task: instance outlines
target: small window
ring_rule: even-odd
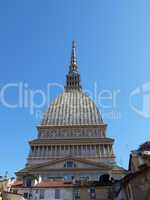
[[[38,189],[34,192],[37,194],[38,193]]]
[[[67,168],[75,168],[76,167],[76,163],[75,165],[74,161],[67,161],[66,163],[65,161],[64,167]]]
[[[45,194],[45,191],[44,190],[40,190],[40,199],[44,199],[45,197],[44,198]]]
[[[27,179],[26,184],[27,187],[31,187],[32,185],[32,180],[31,179]]]
[[[75,199],[79,200],[80,198],[80,190],[78,189],[79,190],[75,190],[74,197]]]
[[[23,197],[24,195],[24,198],[28,198],[28,193],[24,193]]]
[[[59,189],[55,189],[55,199],[60,199],[60,190]]]
[[[93,186],[91,189],[90,187],[90,198],[92,199],[96,199],[96,190]]]
[[[90,191],[91,193],[95,193],[95,188],[91,188]]]

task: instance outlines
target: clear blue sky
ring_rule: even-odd
[[[8,83],[27,83],[32,90],[39,89],[46,91],[46,84],[56,82],[62,84],[64,83],[69,64],[71,44],[72,39],[77,40],[78,54],[78,63],[81,75],[83,88],[93,91],[94,82],[97,84],[98,91],[105,89],[112,91],[120,90],[117,100],[115,111],[120,113],[120,118],[115,120],[107,116],[108,109],[104,109],[104,120],[108,125],[107,133],[109,137],[115,138],[115,151],[118,163],[127,168],[130,151],[137,148],[143,142],[150,139],[150,118],[143,117],[133,110],[129,104],[129,96],[134,89],[150,81],[150,16],[149,12],[150,2],[145,0],[97,0],[93,1],[87,0],[42,0],[6,0],[0,2],[0,70],[1,74],[0,83],[0,90]],[[36,127],[39,123],[40,119],[36,119],[35,115],[31,115],[28,108],[18,108],[14,109],[6,108],[0,100],[0,130],[1,134],[0,157],[0,174],[4,174],[6,170],[11,175],[20,168],[24,167],[29,150],[28,141],[37,137]],[[15,103],[18,97],[16,89],[8,90],[6,97],[8,102]],[[143,106],[143,96],[137,95],[136,105]],[[46,105],[41,110],[46,112]],[[40,101],[37,96],[37,101]]]

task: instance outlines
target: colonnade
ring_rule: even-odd
[[[98,157],[112,156],[113,154],[112,144],[70,144],[72,145],[67,144],[63,144],[61,145],[36,145],[32,146],[31,149],[30,156],[33,157],[60,157],[69,155],[80,156],[100,156]]]

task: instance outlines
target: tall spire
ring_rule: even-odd
[[[80,79],[80,75],[77,69],[77,62],[76,49],[76,45],[74,40],[73,39],[72,44],[71,60],[69,70],[69,72],[66,77],[66,85],[65,87],[66,91],[74,89],[79,90],[81,90]]]
[[[76,49],[76,45],[74,39],[72,42],[72,50],[71,57],[70,70],[72,71],[76,71],[77,69],[77,62]]]

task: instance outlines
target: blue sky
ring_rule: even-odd
[[[74,38],[77,42],[78,64],[82,81],[83,88],[93,92],[95,83],[98,92],[105,90],[113,92],[118,91],[117,100],[115,107],[102,109],[104,121],[108,124],[107,136],[115,138],[115,151],[118,163],[127,168],[130,151],[137,148],[143,142],[150,139],[150,112],[149,108],[150,102],[148,90],[147,95],[147,104],[143,103],[145,98],[144,93],[135,95],[131,106],[129,102],[129,97],[136,88],[142,90],[144,85],[150,82],[150,58],[149,54],[150,50],[150,28],[149,26],[150,16],[149,12],[150,2],[145,0],[97,0],[93,1],[87,0],[60,0],[31,0],[6,0],[0,2],[0,69],[1,73],[0,84],[0,128],[1,134],[0,157],[0,174],[3,175],[7,170],[10,176],[20,168],[24,167],[29,150],[28,141],[37,137],[36,127],[41,120],[29,112],[29,108],[17,108],[13,109],[5,107],[2,100],[2,90],[6,84],[11,83],[19,84],[20,82],[28,84],[28,88],[32,91],[40,89],[46,92],[47,83],[57,83],[64,84],[70,61],[71,42]],[[14,87],[6,91],[5,99],[12,104],[18,102],[18,92]],[[117,120],[109,116],[109,112],[112,111],[120,115]],[[137,111],[142,111],[144,105],[146,114],[142,115]],[[47,104],[39,110],[43,112],[46,111]],[[42,100],[37,96],[34,101],[40,102]],[[53,98],[59,91],[52,91]],[[105,100],[104,104],[111,105],[111,101],[106,102]],[[133,110],[133,105],[137,110]]]

